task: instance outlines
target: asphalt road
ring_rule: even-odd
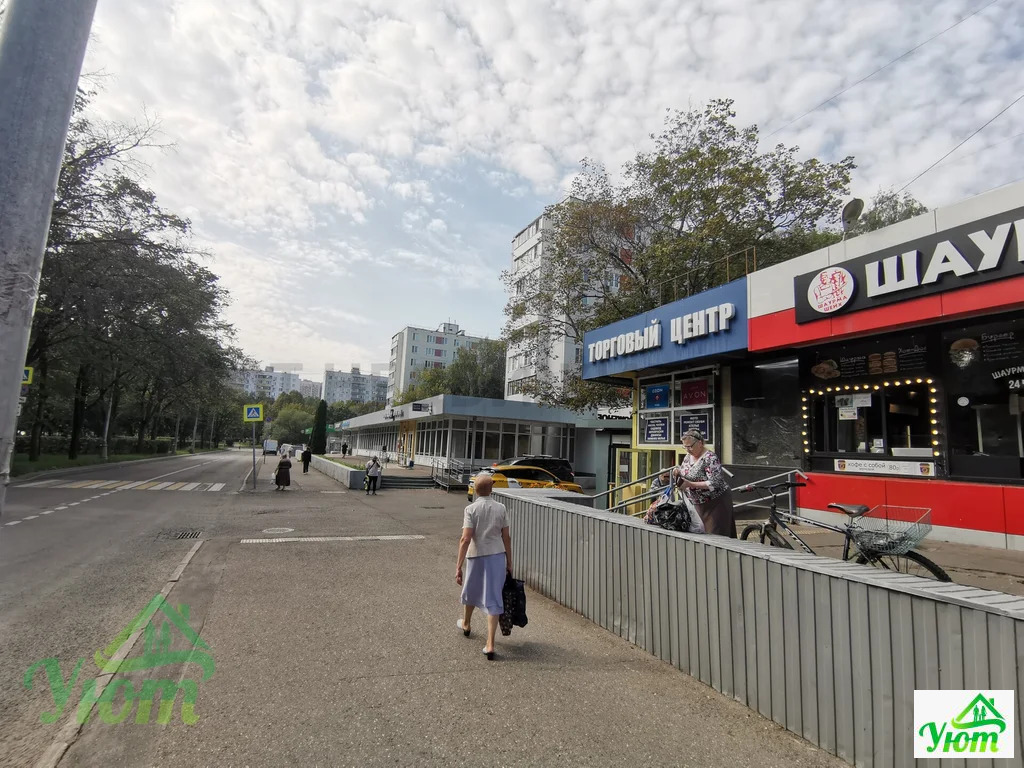
[[[49,657],[59,659],[66,680],[80,657],[93,669],[92,655],[107,644],[161,588],[194,541],[166,538],[182,529],[214,530],[225,506],[238,498],[237,490],[251,465],[251,453],[218,452],[149,462],[91,468],[87,471],[47,473],[7,487],[7,505],[0,529],[0,730],[0,765],[32,764],[54,736],[40,721],[40,714],[54,708],[44,671],[36,672],[31,691],[24,687],[24,676],[31,664]],[[126,490],[94,486],[103,482],[143,485]],[[196,484],[192,490],[170,490],[161,483]],[[69,484],[84,486],[75,488],[52,487]]]
[[[111,713],[127,712],[123,722],[104,723],[95,711],[58,762],[65,766],[500,765],[663,765],[831,768],[845,764],[590,622],[530,592],[530,626],[498,640],[498,660],[483,659],[480,616],[468,641],[453,626],[460,610],[452,570],[465,498],[435,490],[385,491],[375,497],[344,489],[322,475],[293,469],[293,486],[286,492],[273,491],[266,471],[257,492],[236,492],[251,459],[241,454],[220,454],[133,468],[132,482],[184,470],[157,482],[226,482],[224,491],[123,490],[93,499],[102,489],[9,488],[21,518],[61,506],[68,507],[0,530],[0,765],[32,765],[60,740],[87,681],[99,676],[92,654],[105,647],[163,587],[172,606],[188,605],[188,624],[209,647],[216,671],[206,680],[192,658],[160,668],[159,679],[196,681],[195,723],[186,725],[180,692],[165,726],[136,718],[139,705],[117,695]],[[41,714],[56,709],[43,669],[36,672],[32,691],[22,685],[28,666],[49,656],[60,661],[60,676],[72,693],[58,723],[39,722]],[[117,674],[139,691],[153,669]],[[162,539],[160,533],[190,528],[202,531],[200,539]],[[171,586],[167,581],[192,549],[195,554]],[[85,658],[80,679],[69,681],[78,658]],[[141,640],[127,657],[135,659],[149,641]],[[172,648],[183,636],[175,629],[167,640]],[[108,479],[130,479],[119,467]]]

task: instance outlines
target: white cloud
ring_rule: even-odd
[[[105,0],[99,8],[86,70],[107,73],[94,109],[104,117],[131,121],[146,111],[157,115],[175,151],[147,154],[151,185],[167,208],[188,215],[236,301],[229,314],[254,355],[285,359],[289,341],[313,360],[386,358],[391,334],[407,322],[446,317],[468,280],[477,287],[466,329],[498,328],[503,299],[496,275],[509,264],[509,238],[565,190],[582,156],[616,167],[648,145],[667,107],[698,107],[711,97],[733,97],[741,121],[759,123],[763,136],[979,7],[979,0],[936,0],[925,5],[889,0],[810,0],[685,2],[681,0],[355,0],[340,4],[319,0],[269,6],[257,0],[218,4],[187,0],[158,4]],[[858,164],[853,192],[869,196],[880,186],[903,185],[1016,96],[1024,9],[1000,2],[767,140],[800,145],[803,154],[834,160],[852,153]],[[1024,147],[1022,103],[911,188],[927,205],[943,204],[1017,178],[1015,158]],[[266,328],[267,315],[298,317],[316,310],[316,326],[283,342]]]

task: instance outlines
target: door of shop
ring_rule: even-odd
[[[415,420],[400,421],[399,428],[399,433],[397,450],[399,463],[404,466],[410,462],[415,460],[416,422]]]

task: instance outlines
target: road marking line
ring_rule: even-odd
[[[347,541],[385,541],[408,540],[423,540],[426,536],[418,535],[381,535],[379,536],[342,536],[320,537],[292,537],[249,539],[242,539],[239,543],[246,544],[278,543],[287,542],[324,542]]]
[[[162,483],[158,483],[154,485],[147,489],[148,490],[154,491],[158,490],[162,490],[173,484],[170,482],[164,482]]]
[[[191,491],[197,487],[201,484],[197,482],[190,482],[192,483],[187,483],[182,487],[178,490],[187,491]]]
[[[180,489],[186,483],[180,482],[175,483],[171,483],[164,489],[171,491]]]
[[[48,480],[42,480],[24,484],[19,487],[42,487],[57,483],[61,481],[57,479],[50,479]]]
[[[55,510],[59,511],[60,510],[64,510],[68,508],[65,504],[64,506],[61,506],[55,507]]]
[[[225,484],[223,483],[214,483],[207,491],[214,492],[219,491],[224,488]]]
[[[131,484],[131,481],[118,481],[113,485],[109,487],[112,489],[120,489],[127,485]]]
[[[145,481],[134,481],[136,482],[131,482],[121,487],[119,490],[127,490],[136,488],[141,485],[143,485]]]
[[[79,487],[83,488],[90,489],[95,489],[103,487],[113,481],[100,481],[91,481]]]
[[[80,504],[82,502],[72,502],[67,506],[76,506]]]
[[[64,484],[56,487],[63,488],[85,488],[95,481],[78,481],[72,483]]]
[[[30,520],[35,519],[39,516],[37,515],[32,515],[22,518],[22,520]]]
[[[52,514],[53,510],[48,510],[40,513],[42,515],[47,515]]]
[[[157,483],[151,482],[139,482],[138,484],[130,487],[139,490],[146,490]]]
[[[211,461],[207,461],[199,464],[195,464],[173,472],[167,473],[163,475],[157,477],[151,478],[151,481],[155,481],[171,475],[177,474],[181,472],[188,471],[215,462]]]
[[[16,525],[21,523],[20,519],[17,521],[11,521],[6,523],[5,525],[10,526]]]

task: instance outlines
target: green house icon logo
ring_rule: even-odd
[[[983,694],[978,694],[964,710],[951,721],[951,726],[958,730],[969,730],[994,727],[998,728],[998,733],[1006,731],[1006,721],[994,706],[994,699],[987,699]]]
[[[917,735],[923,739],[924,752],[915,752],[916,756],[935,756],[967,754],[983,754],[1001,757],[1012,757],[1014,747],[1011,726],[997,708],[995,691],[977,692],[962,709],[951,719],[926,722],[918,729]],[[1011,711],[1013,699],[1012,692],[1001,691],[1000,694],[1007,694],[1005,704],[1009,704]],[[1008,741],[1001,745],[1000,740],[1003,734]]]

